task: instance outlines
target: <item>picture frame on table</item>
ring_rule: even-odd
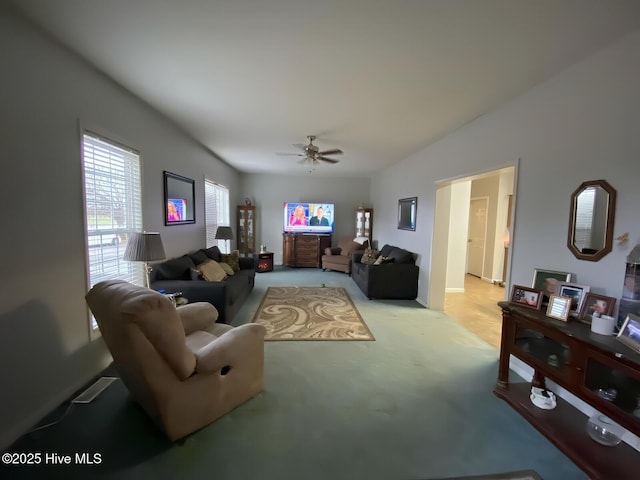
[[[628,314],[625,319],[616,338],[618,340],[636,352],[640,354],[640,316],[632,314]]]
[[[564,282],[564,283],[572,281],[572,274],[568,272],[539,268],[535,268],[531,287],[543,291],[543,304],[547,303],[550,296],[551,295],[556,293],[558,284]]]
[[[519,285],[513,285],[509,302],[524,307],[539,310],[541,306],[543,298],[543,293],[541,290]]]
[[[571,316],[579,317],[581,310],[586,299],[586,295],[590,292],[590,286],[567,282],[565,283],[562,282],[558,285],[556,293],[557,295],[571,298],[571,307],[568,314]]]
[[[587,293],[578,318],[581,323],[590,324],[592,323],[592,315],[596,312],[601,315],[605,315],[612,316],[615,308],[616,299],[612,297],[596,294],[590,292]]]
[[[555,319],[565,322],[568,322],[569,314],[572,302],[572,297],[565,297],[553,294],[549,298],[549,300],[546,312],[546,316]]]

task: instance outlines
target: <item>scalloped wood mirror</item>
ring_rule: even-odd
[[[570,218],[567,245],[576,258],[588,261],[598,261],[612,250],[613,233],[615,213],[616,191],[609,183],[604,180],[584,181],[571,196]]]

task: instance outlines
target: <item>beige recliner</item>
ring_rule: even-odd
[[[86,300],[96,319],[105,342],[113,357],[115,367],[132,396],[161,427],[171,440],[176,440],[210,423],[262,391],[264,374],[264,344],[265,328],[257,324],[247,324],[237,327],[215,323],[219,312],[211,304],[198,302],[176,308],[167,297],[153,290],[133,285],[120,279],[97,283],[86,295]]]
[[[354,251],[364,250],[368,245],[368,241],[361,245],[350,238],[343,238],[340,239],[337,247],[330,248],[326,248],[324,254],[321,259],[322,263],[322,269],[325,270],[329,269],[351,274],[352,266],[352,255]]]

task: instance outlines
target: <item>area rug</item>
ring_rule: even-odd
[[[371,341],[375,340],[369,329],[363,320],[345,289],[341,287],[269,287],[252,321],[263,325],[267,328],[266,340],[330,340],[334,341],[349,340]]]

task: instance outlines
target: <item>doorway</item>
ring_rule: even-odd
[[[485,253],[485,241],[487,232],[488,197],[482,197],[480,198],[470,198],[469,216],[467,256],[467,273],[479,278],[483,276]]]
[[[505,249],[505,233],[507,229],[509,207],[516,183],[516,165],[436,183],[436,195],[428,303],[429,308],[443,311],[497,348],[500,336],[501,316],[497,301],[507,298],[506,289],[501,286],[508,283],[509,265],[511,249]]]

